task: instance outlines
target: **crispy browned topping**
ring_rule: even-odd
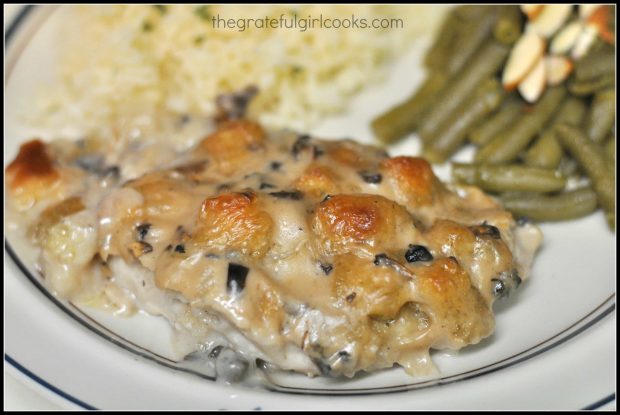
[[[20,187],[33,180],[38,180],[48,182],[52,182],[58,178],[58,173],[54,168],[52,161],[46,150],[46,146],[42,141],[35,139],[21,145],[20,150],[14,161],[10,163],[6,169],[7,176],[10,176],[10,183],[13,189]]]

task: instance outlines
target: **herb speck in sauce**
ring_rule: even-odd
[[[391,261],[391,260],[386,254],[382,253],[375,256],[375,258],[373,262],[375,266],[383,266],[390,265]]]
[[[211,18],[211,15],[209,11],[209,6],[205,5],[197,6],[194,10],[194,14],[201,19],[206,21]]]
[[[217,346],[215,346],[211,351],[208,356],[210,358],[217,358],[219,355],[223,348],[223,346],[219,345]]]
[[[284,191],[270,192],[269,195],[274,197],[276,198],[294,200],[301,200],[304,196],[302,192],[295,190],[291,191]]]
[[[405,254],[405,258],[409,263],[421,261],[432,261],[433,257],[426,247],[420,245],[416,245],[410,244]]]
[[[319,265],[322,270],[325,274],[325,275],[329,275],[330,273],[333,269],[333,265],[320,263]]]
[[[146,33],[152,32],[154,28],[153,24],[151,22],[147,21],[144,21],[142,25],[142,31]]]
[[[317,146],[313,146],[312,148],[313,152],[313,159],[315,160],[317,159],[324,154],[324,150],[321,148]]]
[[[206,39],[207,38],[203,35],[198,35],[194,37],[193,42],[195,46],[200,46]]]
[[[144,223],[137,226],[136,225],[136,229],[138,233],[138,239],[142,241],[146,238],[151,227],[151,223]]]
[[[372,184],[377,184],[381,182],[382,180],[382,176],[380,173],[365,171],[363,171],[358,172],[358,173],[363,180],[367,183]]]
[[[291,152],[293,156],[297,159],[299,154],[304,150],[308,148],[309,146],[309,142],[311,138],[308,134],[303,134],[298,136],[296,140],[291,149]]]
[[[496,298],[501,298],[505,296],[506,296],[506,289],[505,285],[501,280],[497,279],[492,279],[493,284],[492,288],[493,294]]]
[[[483,223],[482,225],[474,226],[470,228],[474,234],[478,237],[487,237],[493,239],[501,239],[501,235],[499,230],[497,227]]]
[[[233,263],[229,263],[227,277],[227,291],[229,294],[234,293],[238,293],[244,290],[247,276],[249,272],[249,268],[239,264]]]

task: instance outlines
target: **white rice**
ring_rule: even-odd
[[[417,5],[399,6],[343,5],[208,6],[208,14],[224,18],[258,18],[287,16],[337,18],[400,18],[404,27],[389,29],[309,29],[305,31],[286,28],[268,29],[250,28],[242,32],[235,29],[214,28],[211,20],[198,17],[195,5],[166,6],[165,14],[153,6],[137,5],[91,6],[69,6],[67,18],[72,22],[63,29],[60,51],[59,82],[41,96],[37,122],[51,129],[66,131],[68,126],[77,134],[98,134],[106,136],[134,136],[144,131],[161,129],[162,120],[185,115],[205,117],[215,113],[214,99],[219,94],[239,90],[249,85],[257,86],[260,92],[251,107],[251,115],[270,127],[286,127],[302,130],[309,128],[323,116],[343,110],[352,95],[368,84],[380,80],[387,62],[401,54],[416,37],[434,29],[443,8]]]

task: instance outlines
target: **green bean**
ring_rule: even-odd
[[[597,36],[589,48],[586,55],[587,57],[587,54],[598,53],[605,51],[611,51],[615,50],[605,41],[599,36]],[[583,57],[579,59],[584,59]]]
[[[501,199],[504,198],[530,197],[532,194],[531,192],[515,191],[505,191],[497,194],[495,196]],[[539,193],[534,193],[537,194]]]
[[[441,70],[446,60],[449,56],[451,50],[451,46],[458,35],[460,27],[462,23],[453,11],[446,16],[438,31],[434,42],[425,55],[424,60],[424,64],[429,70],[436,71]]]
[[[512,191],[546,193],[562,190],[566,184],[566,179],[560,176],[553,170],[539,168],[513,164],[514,165],[479,165],[471,164],[453,163],[452,168],[452,172],[454,179],[460,182],[478,186],[484,190],[495,192]]]
[[[467,134],[471,127],[487,116],[491,112],[498,107],[502,99],[504,92],[498,80],[494,79],[490,79],[481,84],[474,95],[463,103],[443,125],[439,127],[437,137],[433,142],[425,144],[424,155],[430,162],[437,163],[442,163],[459,149],[464,142]]]
[[[494,37],[500,42],[507,45],[513,45],[520,36],[522,32],[522,14],[518,5],[506,5],[504,6],[500,6],[498,19],[493,30]]]
[[[461,20],[454,11],[446,19],[435,43],[425,57],[425,63],[433,73],[442,72],[448,77],[452,76],[461,70],[488,36],[495,20],[495,7],[479,7],[476,11],[477,18],[475,22]],[[416,128],[419,117],[430,104],[427,98],[434,97],[446,80],[441,78],[441,82],[436,82],[441,75],[434,75],[430,84],[421,91],[421,99],[412,98],[395,109],[396,114],[391,114],[385,119],[377,121],[373,128],[382,142],[392,142]],[[405,115],[406,111],[414,115]]]
[[[414,94],[405,101],[380,115],[372,121],[371,126],[377,138],[382,142],[386,144],[392,143],[403,137],[415,129],[422,113],[438,91],[442,88],[446,81],[445,75],[436,72],[426,80]]]
[[[546,129],[543,133],[530,149],[525,153],[524,161],[526,165],[553,169],[557,168],[562,158],[563,152],[562,148],[557,141],[552,127]]]
[[[608,158],[612,161],[612,165],[615,160],[616,144],[616,140],[614,135],[608,137],[604,145],[604,152]]]
[[[436,99],[430,107],[419,127],[418,132],[423,141],[431,141],[435,136],[436,128],[450,117],[454,110],[460,106],[484,80],[491,78],[499,69],[505,60],[508,53],[509,48],[492,40],[487,40],[474,55],[463,70],[454,76],[439,93]]]
[[[506,99],[498,111],[487,120],[471,130],[468,135],[469,142],[479,146],[487,143],[493,139],[497,134],[503,131],[513,123],[520,115],[524,105],[522,100],[515,95],[510,95],[508,99]]]
[[[524,150],[535,136],[547,122],[557,109],[566,94],[565,88],[561,86],[556,86],[547,90],[539,101],[535,104],[531,110],[523,115],[505,132],[497,136],[478,151],[474,158],[476,162],[497,163],[502,163],[514,160],[522,150]]]
[[[611,230],[615,232],[615,212],[606,212],[606,214],[605,214],[608,225]]]
[[[609,140],[609,141],[605,143],[605,145],[601,147],[601,151],[604,155],[608,167],[610,171],[614,171],[615,173],[615,139],[613,140]]]
[[[524,160],[527,165],[548,168],[557,168],[563,155],[562,149],[555,137],[555,132],[547,130],[527,153]]]
[[[445,65],[443,69],[448,75],[454,75],[464,68],[478,49],[490,35],[496,20],[497,16],[495,8],[487,7],[486,12],[474,21],[461,24],[461,29],[449,53],[449,57],[445,61]]]
[[[478,166],[474,164],[466,163],[460,163],[455,162],[451,163],[452,173],[452,178],[457,182],[463,184],[475,185],[477,181],[478,171]]]
[[[573,80],[568,83],[568,88],[571,93],[578,96],[583,96],[590,95],[604,89],[613,88],[615,84],[615,75],[608,75],[590,80],[581,81]]]
[[[586,121],[585,129],[588,136],[593,142],[602,142],[609,132],[614,124],[616,116],[615,105],[615,89],[609,89],[597,93],[594,98]]]
[[[615,210],[615,185],[614,172],[609,169],[604,157],[596,145],[579,129],[569,125],[564,124],[557,127],[558,138],[564,149],[572,155],[577,161],[583,170],[590,179],[597,194],[600,204],[607,213]]]
[[[554,169],[558,167],[563,154],[563,150],[556,137],[555,127],[562,123],[567,123],[571,125],[580,125],[586,113],[586,105],[582,100],[575,97],[569,97],[561,106],[555,115],[551,123],[527,152],[524,160],[527,165]]]
[[[599,51],[591,52],[575,63],[575,80],[582,81],[591,80],[602,76],[613,75],[615,72],[615,54],[613,50],[601,50]]]
[[[557,169],[561,176],[569,178],[573,177],[577,177],[581,175],[580,169],[578,163],[572,158],[564,154],[560,161]]]
[[[583,188],[563,193],[556,196],[549,196],[537,194],[512,196],[504,196],[500,197],[503,206],[514,214],[520,217],[527,217],[536,221],[559,221],[577,218],[587,215],[596,210],[597,204],[597,200],[596,193],[589,187]]]

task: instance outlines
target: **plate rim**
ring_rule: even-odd
[[[45,390],[54,394],[62,399],[83,409],[90,410],[99,410],[99,408],[93,406],[83,401],[64,391],[60,388],[52,384],[30,370],[13,358],[8,353],[4,353],[4,361],[14,369],[23,375],[29,380]],[[21,379],[15,378],[22,383],[26,383]]]
[[[509,360],[546,343],[568,331],[593,314],[607,303],[612,302],[609,306],[595,316],[582,327],[578,327],[575,331],[531,355],[517,360],[506,367],[521,363],[545,352],[581,334],[601,321],[608,315],[615,311],[615,292],[592,311],[567,328],[552,336],[548,339],[531,348],[484,367],[491,366]],[[98,332],[90,325],[70,312],[66,307],[39,283],[12,248],[5,235],[5,252],[19,269],[55,306],[60,307],[63,312],[82,325],[112,343],[134,354],[142,355],[130,348],[124,347],[103,334]],[[18,362],[5,352],[5,362],[33,381],[62,398],[85,409],[98,409],[78,399],[46,381]],[[5,31],[5,52],[7,56],[10,48],[10,42],[36,8],[42,8],[38,5],[23,5],[9,21]],[[583,408],[583,410],[597,409],[616,399],[614,392]],[[380,394],[404,392],[411,389],[406,388],[401,390],[376,392]],[[441,382],[444,378],[432,380],[434,386],[445,384]],[[475,375],[476,377],[505,368],[500,368]],[[4,85],[8,84],[9,74],[7,74]],[[295,393],[295,392],[277,390],[276,392]],[[472,371],[468,371],[454,376],[466,374]],[[323,392],[317,395],[327,396]],[[15,63],[19,58],[19,51]],[[157,364],[162,363],[156,360]],[[360,393],[353,393],[354,396]],[[310,391],[319,391],[319,389]]]

